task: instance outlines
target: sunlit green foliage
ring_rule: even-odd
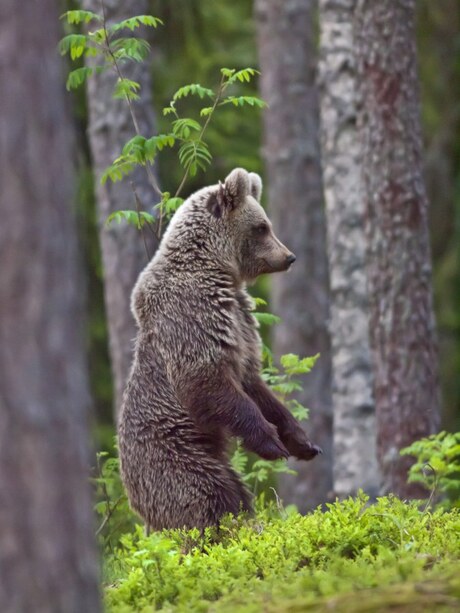
[[[261,108],[266,104],[256,96],[235,96],[228,91],[236,84],[250,83],[258,71],[250,67],[237,70],[222,67],[220,81],[215,91],[196,83],[181,86],[173,94],[168,106],[164,110],[164,116],[170,118],[169,132],[148,138],[139,133],[133,104],[140,96],[140,84],[125,77],[122,71],[124,63],[128,61],[142,62],[147,56],[151,45],[146,40],[138,36],[122,37],[119,32],[126,30],[133,32],[141,26],[156,27],[164,23],[160,18],[141,14],[111,25],[106,22],[103,2],[102,14],[98,15],[89,11],[69,10],[62,16],[72,25],[97,23],[97,29],[87,29],[85,33],[69,34],[62,39],[59,47],[62,54],[69,54],[72,61],[84,56],[99,57],[102,61],[96,66],[80,67],[70,72],[67,81],[67,89],[73,89],[81,85],[96,72],[112,70],[118,75],[112,97],[126,100],[133,120],[133,124],[137,134],[125,144],[121,153],[105,171],[101,179],[103,184],[109,179],[114,182],[119,181],[132,172],[137,165],[148,166],[153,164],[157,155],[163,148],[178,145],[177,157],[184,173],[171,200],[170,192],[161,191],[150,172],[149,177],[155,190],[159,192],[160,202],[157,206],[160,222],[163,217],[175,211],[182,201],[179,197],[187,179],[196,175],[199,170],[205,171],[214,159],[205,135],[213,115],[220,107],[230,104],[236,107],[249,106]],[[178,103],[193,95],[201,100],[207,99],[207,106],[197,109],[197,119],[180,116]],[[140,229],[145,222],[152,223],[146,218],[123,211],[107,220],[127,221]]]
[[[420,483],[430,492],[434,494],[441,494],[445,497],[440,503],[448,508],[453,507],[460,508],[460,433],[448,433],[443,431],[435,435],[417,441],[400,452],[404,455],[410,455],[415,457],[416,461],[411,467],[409,473],[409,482]]]
[[[128,501],[120,476],[119,467],[119,461],[117,457],[110,456],[108,452],[98,452],[97,461],[92,480],[94,486],[96,498],[95,512],[99,522],[96,533],[104,552],[108,553],[118,541],[122,534],[132,532],[136,525],[139,525],[139,519],[130,509]]]
[[[257,56],[253,14],[253,3],[242,0],[231,2],[203,2],[199,0],[152,0],[153,13],[160,16],[167,25],[155,32],[157,52],[153,54],[154,99],[157,109],[167,106],[177,88],[177,83],[193,82],[208,86],[215,90],[216,78],[222,67],[235,68],[237,73],[249,66],[257,69]],[[244,167],[263,174],[262,160],[260,155],[261,135],[261,109],[248,106],[236,109],[232,104],[225,104],[219,108],[207,130],[207,141],[213,154],[213,163],[206,173],[205,183],[200,173],[190,179],[190,192],[198,189],[205,184],[216,183],[236,166]],[[159,161],[161,175],[180,182],[172,151],[167,151]],[[235,96],[243,95],[258,97],[256,72],[249,81],[240,82],[237,77],[237,84],[244,84],[244,92],[229,92]],[[196,117],[202,107],[201,100],[191,96],[187,102],[188,114]],[[158,118],[161,132],[165,130],[165,119],[161,114]]]
[[[134,226],[140,229],[146,224],[154,224],[154,219],[152,215],[143,211],[123,210],[119,210],[109,215],[106,221],[107,225],[114,221],[118,223],[125,221]]]
[[[203,536],[197,531],[166,531],[145,536],[141,528],[121,538],[121,546],[106,560],[105,571],[107,611],[146,611],[159,609],[170,611],[266,611],[301,610],[329,610],[325,603],[340,603],[340,594],[349,602],[349,592],[354,592],[354,607],[346,611],[387,609],[359,608],[363,598],[374,602],[372,589],[379,592],[386,586],[394,586],[385,592],[392,605],[390,594],[400,591],[406,593],[405,604],[409,607],[426,581],[443,578],[443,588],[438,587],[440,602],[449,604],[453,609],[421,609],[426,610],[455,610],[454,605],[460,604],[460,516],[457,512],[445,513],[438,511],[421,513],[415,503],[407,504],[393,497],[381,498],[376,504],[368,505],[365,495],[330,505],[325,513],[318,510],[306,516],[273,504],[259,510],[254,518],[225,519],[219,531],[207,530]],[[420,588],[407,589],[415,581]]]

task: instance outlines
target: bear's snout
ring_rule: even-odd
[[[296,260],[296,256],[292,253],[291,253],[287,256],[286,261],[289,268]]]

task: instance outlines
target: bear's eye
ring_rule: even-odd
[[[264,222],[260,224],[259,224],[253,228],[254,233],[259,236],[262,236],[268,233],[269,229],[268,225]]]

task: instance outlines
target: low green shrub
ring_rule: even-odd
[[[446,508],[460,508],[460,433],[450,433],[443,431],[439,433],[417,441],[400,452],[404,455],[411,455],[416,459],[415,463],[411,466],[408,477],[409,482],[421,483],[426,489],[432,493],[432,497],[441,496],[440,505]]]
[[[203,536],[197,531],[165,531],[145,536],[141,527],[121,538],[121,545],[104,562],[106,610],[116,612],[161,610],[168,611],[247,611],[320,610],[327,602],[344,595],[344,610],[380,610],[376,608],[357,608],[360,601],[359,589],[367,599],[389,586],[400,586],[386,591],[393,603],[396,592],[413,604],[420,595],[418,586],[428,581],[434,584],[434,610],[448,610],[452,603],[460,605],[460,514],[457,510],[448,512],[441,510],[421,512],[415,503],[405,503],[392,496],[381,498],[371,506],[364,495],[331,504],[324,513],[319,510],[305,516],[270,505],[259,509],[253,518],[226,518],[218,531],[209,529]],[[355,599],[350,599],[350,592],[355,592]]]

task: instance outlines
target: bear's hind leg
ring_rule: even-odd
[[[208,470],[206,475],[202,474],[199,483],[195,479],[190,483],[189,496],[186,504],[180,510],[181,524],[174,527],[185,527],[189,528],[196,527],[202,530],[209,526],[217,526],[224,515],[230,513],[235,516],[242,512],[252,512],[251,496],[236,473],[228,466],[219,463],[214,465],[212,470]]]

